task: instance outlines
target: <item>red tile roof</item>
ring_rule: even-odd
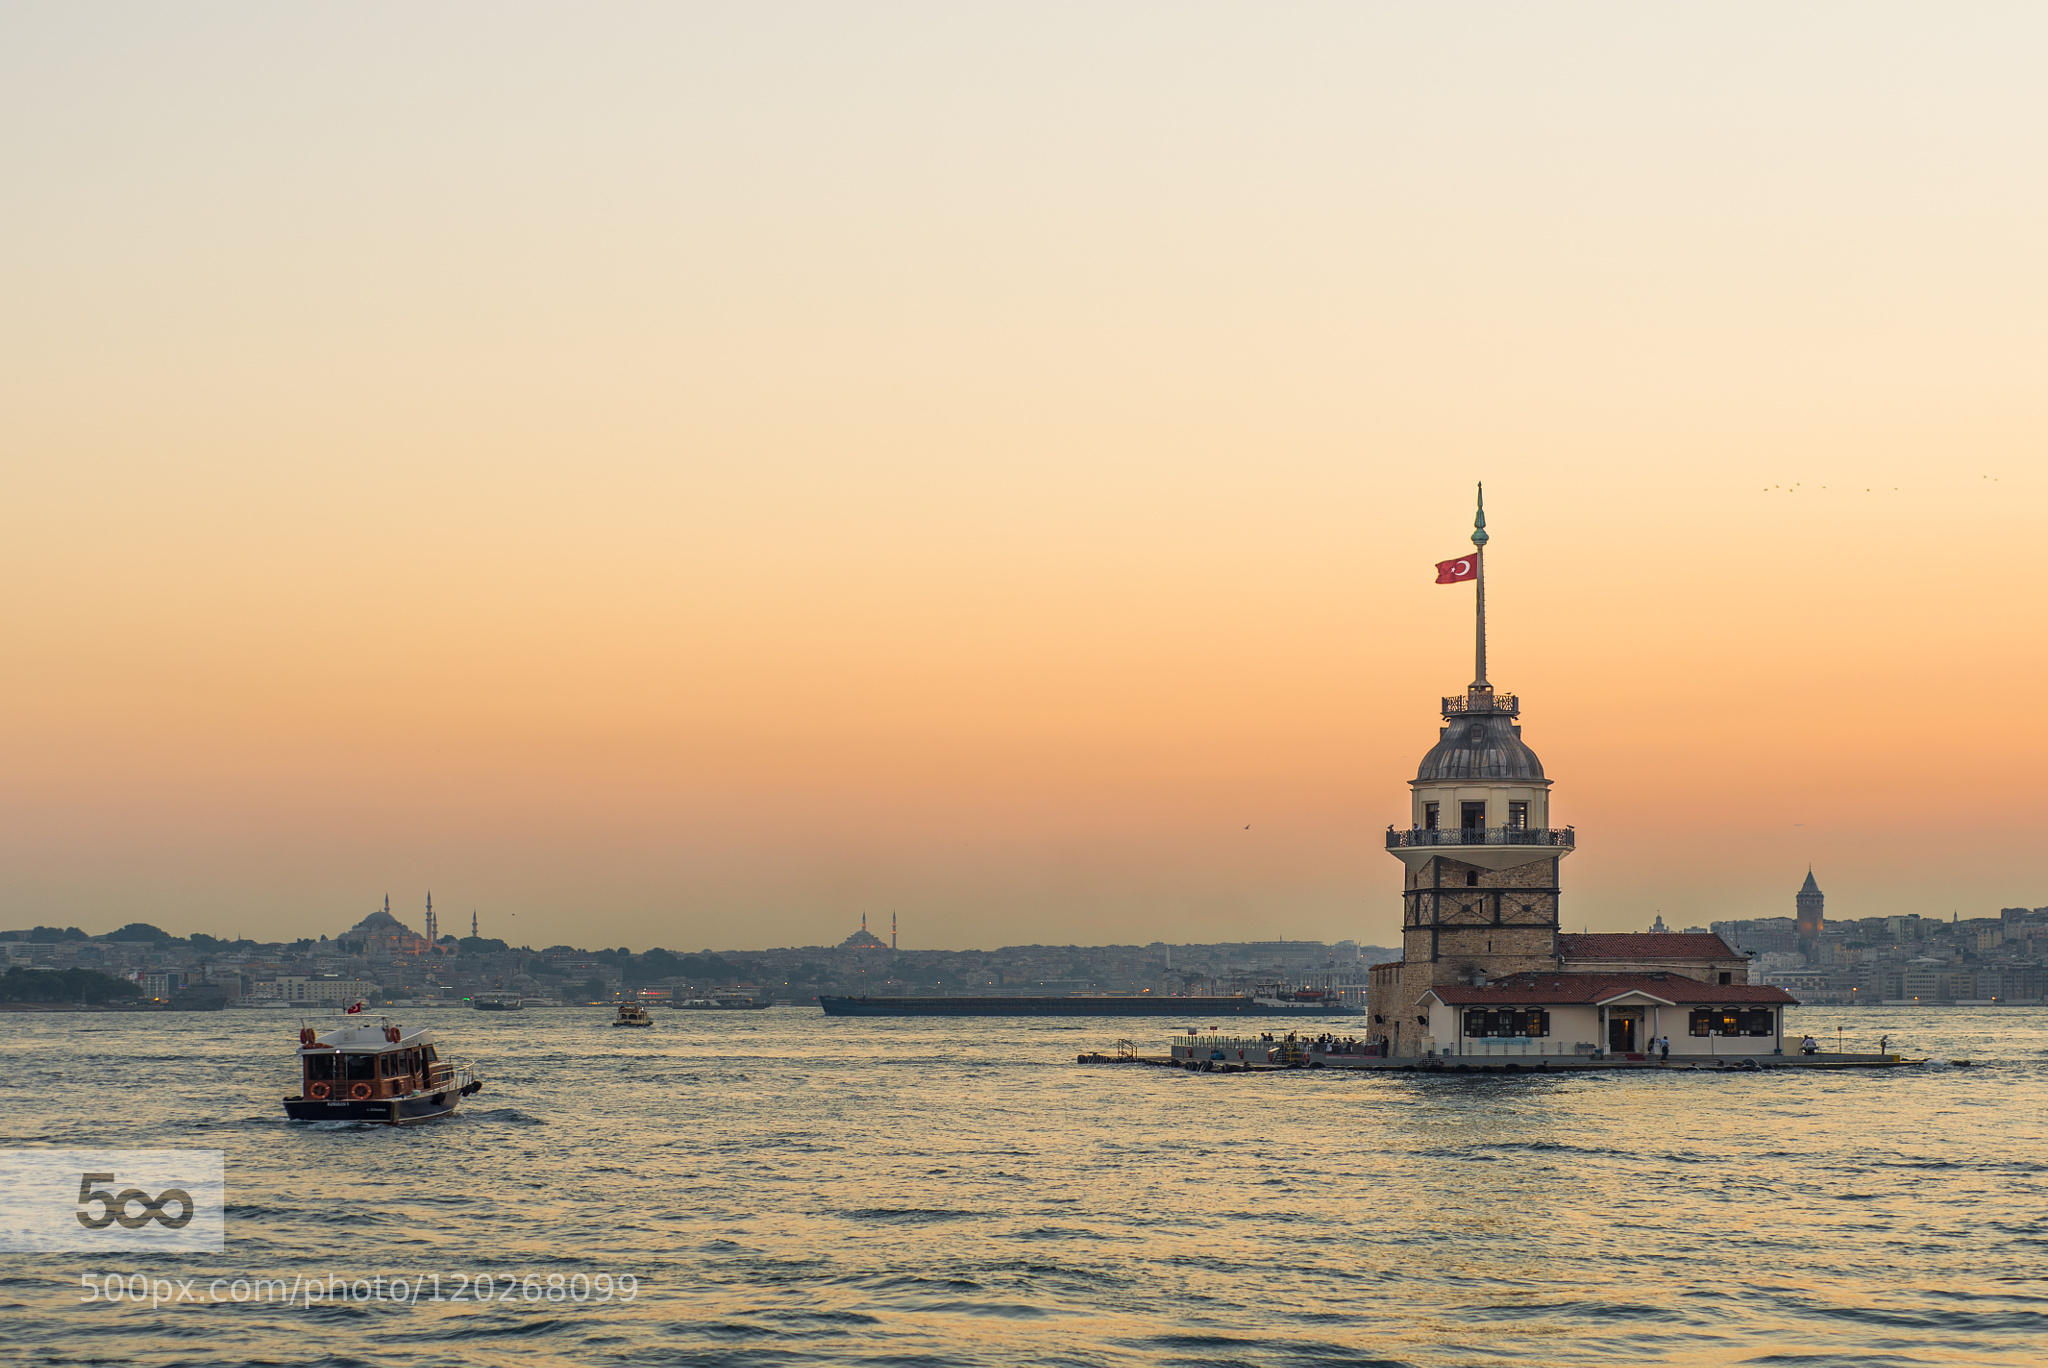
[[[1439,984],[1428,991],[1447,1005],[1474,1006],[1554,1005],[1594,1005],[1635,991],[1675,1004],[1712,1006],[1757,1005],[1796,1005],[1797,1000],[1781,987],[1762,985],[1717,985],[1675,974],[1542,973],[1519,974],[1481,986]]]
[[[1740,961],[1746,957],[1731,947],[1718,935],[1710,933],[1561,933],[1558,937],[1558,951],[1567,960],[1630,959],[1710,959]]]

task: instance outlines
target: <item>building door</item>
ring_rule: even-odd
[[[1637,1051],[1637,1017],[1632,1013],[1624,1014],[1618,1012],[1610,1015],[1608,1024],[1609,1036],[1608,1049],[1610,1053],[1625,1053]]]

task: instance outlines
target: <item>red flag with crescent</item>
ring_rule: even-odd
[[[1436,583],[1441,584],[1457,583],[1476,578],[1479,564],[1477,551],[1461,557],[1436,564],[1437,576]]]

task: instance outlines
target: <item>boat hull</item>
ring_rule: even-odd
[[[384,1125],[420,1124],[454,1114],[466,1090],[450,1088],[440,1092],[395,1099],[316,1099],[297,1097],[284,1099],[283,1105],[290,1120],[303,1122],[344,1121]]]
[[[1353,1010],[1334,1005],[1274,1007],[1248,997],[1175,997],[1171,996],[1073,997],[862,997],[822,996],[817,1000],[827,1016],[1153,1016],[1191,1020],[1227,1016],[1305,1016],[1356,1015]]]

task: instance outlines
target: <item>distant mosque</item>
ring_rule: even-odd
[[[1487,542],[1482,493],[1472,538],[1474,554],[1439,566],[1439,583],[1477,580],[1475,674],[1463,695],[1442,698],[1443,727],[1411,782],[1411,825],[1386,830],[1386,849],[1403,863],[1402,959],[1370,968],[1367,1011],[1383,1055],[1405,1057],[1526,1051],[1640,1057],[1668,1037],[1673,1056],[1782,1051],[1783,1009],[1796,1001],[1781,988],[1749,983],[1749,959],[1714,933],[1668,932],[1569,934],[1560,931],[1561,861],[1577,846],[1574,827],[1551,824],[1551,780],[1520,734],[1517,696],[1495,690],[1487,676],[1484,551]],[[1819,891],[1809,875],[1814,935],[1819,934]],[[1808,900],[1801,892],[1801,933],[1805,935]]]
[[[891,937],[886,943],[868,930],[866,912],[862,914],[860,929],[843,940],[839,948],[849,950],[896,950],[896,915],[892,910],[891,919]]]
[[[427,936],[421,936],[391,914],[389,894],[385,895],[382,909],[369,914],[344,933],[341,938],[362,943],[359,953],[368,958],[395,958],[428,953],[435,948],[436,919],[430,892],[427,896],[426,914]]]

